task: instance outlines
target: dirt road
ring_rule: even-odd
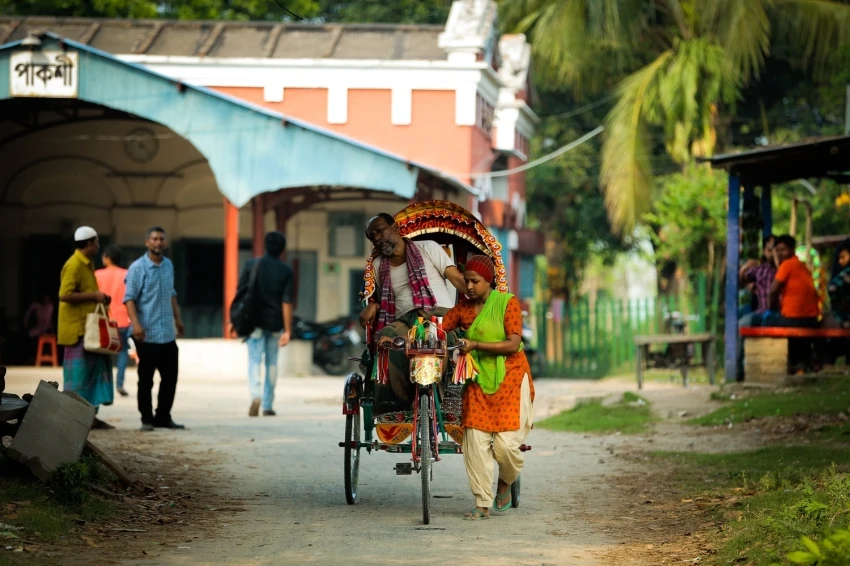
[[[627,442],[624,438],[598,437],[533,430],[527,442],[534,447],[526,456],[521,507],[485,521],[468,522],[461,517],[473,504],[460,456],[446,455],[435,467],[431,526],[422,526],[419,476],[395,476],[394,463],[407,461],[403,455],[363,453],[358,505],[346,506],[343,491],[343,451],[337,445],[343,434],[340,378],[282,379],[278,384],[277,417],[247,418],[248,396],[244,380],[181,375],[173,418],[188,425],[188,431],[147,433],[161,440],[164,453],[176,442],[185,450],[201,454],[213,449],[225,456],[206,468],[221,494],[238,499],[245,511],[232,516],[214,539],[197,539],[183,546],[163,547],[155,558],[126,559],[125,564],[339,564],[351,559],[364,564],[429,564],[448,559],[468,564],[579,565],[604,564],[599,556],[630,538],[612,518],[623,511],[612,487],[629,464],[611,455]],[[628,382],[537,381],[538,418],[570,406],[577,396],[599,395],[632,387]],[[120,429],[138,427],[133,374],[128,377],[129,398],[117,398],[114,406],[102,408],[100,416]],[[8,390],[33,390],[38,379],[62,379],[56,370],[11,370]],[[673,386],[650,385],[650,390],[672,390]],[[601,523],[590,519],[603,515],[608,519]],[[98,431],[100,439],[111,434]]]

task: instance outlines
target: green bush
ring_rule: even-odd
[[[51,490],[55,500],[69,507],[77,508],[82,507],[88,497],[88,484],[92,479],[93,474],[92,469],[94,467],[85,462],[76,462],[62,465],[52,472],[48,480],[48,485]]]
[[[850,563],[850,532],[846,529],[837,529],[823,538],[819,543],[806,536],[802,537],[801,541],[805,549],[792,552],[787,555],[787,559],[794,564],[810,566],[845,566]]]

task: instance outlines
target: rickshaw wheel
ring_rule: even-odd
[[[345,439],[346,444],[344,451],[345,494],[347,503],[351,505],[355,504],[357,496],[357,487],[359,475],[360,453],[360,410],[358,406],[357,413],[346,416]],[[356,449],[351,445],[356,442]]]
[[[422,491],[423,523],[426,525],[430,523],[431,508],[431,489],[432,467],[431,440],[430,436],[431,428],[430,398],[426,395],[421,395],[420,400],[419,431],[420,461],[420,471],[422,483]]]
[[[520,503],[521,482],[520,484],[521,477],[517,477],[511,486],[511,504],[512,508],[518,508]]]

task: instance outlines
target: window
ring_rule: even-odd
[[[363,230],[365,219],[363,213],[349,212],[328,212],[329,234],[329,256],[338,258],[353,257],[362,257],[364,253],[365,237]]]
[[[494,119],[494,106],[489,103],[478,93],[476,96],[476,125],[484,134],[490,136]]]
[[[495,177],[491,178],[491,195],[494,200],[499,200],[505,202],[509,201],[509,191],[508,176],[502,176],[500,177]]]
[[[509,176],[496,176],[490,178],[491,185],[490,198],[504,202],[508,202],[510,197]],[[501,154],[495,161],[492,166],[492,172],[504,171],[508,169],[508,162],[505,155]]]

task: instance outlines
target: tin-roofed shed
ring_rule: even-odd
[[[850,183],[850,135],[821,138],[798,143],[716,156],[706,160],[715,168],[725,169],[729,173],[728,194],[726,287],[725,292],[725,381],[734,381],[736,377],[737,360],[738,308],[738,277],[742,232],[742,207],[760,213],[762,235],[769,235],[772,231],[772,186],[799,179],[826,178],[842,183]],[[760,187],[760,194],[756,197],[756,187]]]

